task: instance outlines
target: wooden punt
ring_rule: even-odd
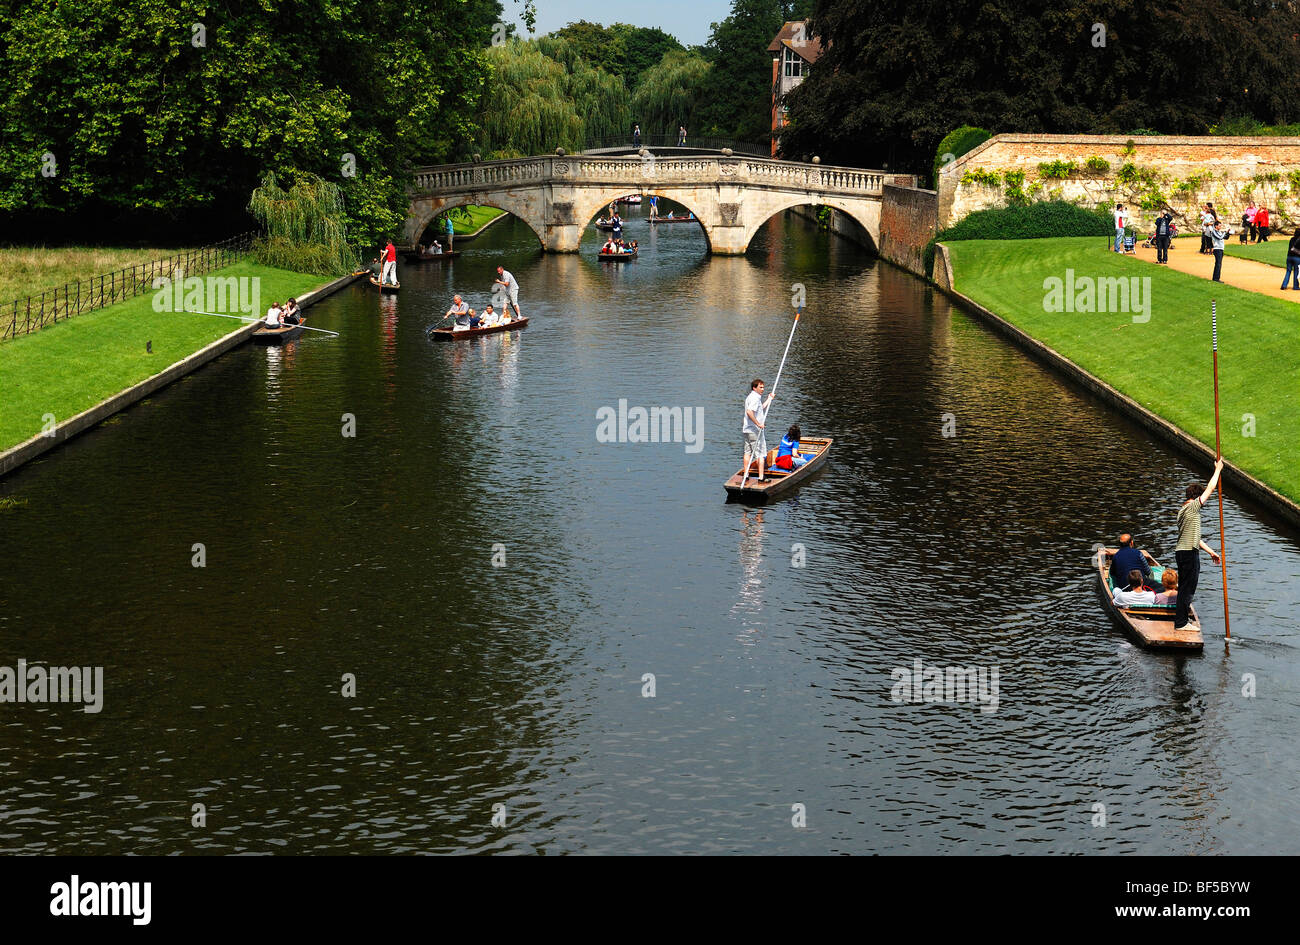
[[[1108,580],[1111,560],[1102,552],[1097,553],[1097,590],[1104,607],[1114,623],[1143,646],[1150,649],[1203,650],[1203,639],[1199,618],[1194,606],[1190,610],[1188,623],[1182,630],[1174,630],[1173,625],[1175,611],[1173,607],[1120,607],[1115,604]]]
[[[664,217],[657,216],[649,218],[649,223],[654,224],[680,223],[689,222],[699,223],[699,219],[693,216],[689,217]]]
[[[435,337],[442,340],[461,340],[486,334],[514,330],[524,327],[528,322],[528,317],[521,317],[507,323],[494,326],[456,330],[451,328],[436,328],[429,331],[430,337]]]
[[[277,328],[268,328],[263,321],[261,327],[254,331],[251,338],[255,343],[265,345],[281,345],[302,335],[304,330],[301,323],[294,325],[283,325]]]
[[[462,251],[445,251],[440,254],[409,252],[403,254],[406,261],[412,263],[449,261],[448,260],[458,257]]]
[[[369,279],[370,284],[377,287],[383,292],[396,293],[400,287],[400,282],[392,283],[382,283],[372,276]]]
[[[592,224],[595,228],[601,231],[612,231],[616,228],[610,223],[598,222]]]
[[[608,253],[601,251],[596,254],[600,259],[615,262],[623,262],[632,260],[638,257],[638,249],[628,253]]]
[[[751,474],[745,488],[741,489],[742,469],[723,483],[730,499],[757,504],[766,503],[774,497],[792,490],[815,474],[827,461],[833,442],[833,438],[803,437],[800,441],[799,454],[813,456],[804,466],[792,471],[773,470],[765,463],[764,471],[767,481],[761,484],[756,481],[756,464],[751,464]],[[769,450],[769,459],[774,456],[775,450]]]

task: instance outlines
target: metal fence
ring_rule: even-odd
[[[231,264],[248,252],[257,234],[249,232],[215,244],[84,279],[5,303],[0,309],[0,341],[39,330],[49,324],[126,300],[153,289],[154,278],[163,277],[171,278],[178,269],[186,276],[201,274]]]
[[[748,142],[716,137],[698,137],[687,135],[684,147],[691,149],[719,151],[729,147],[734,153],[761,156],[770,156],[771,148],[770,142]],[[617,148],[625,148],[630,150],[636,147],[630,134],[590,139],[586,142],[584,150],[588,151]],[[643,135],[640,139],[640,146],[648,148],[678,147],[679,138],[676,134]]]

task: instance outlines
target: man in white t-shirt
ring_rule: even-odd
[[[1145,606],[1155,606],[1155,591],[1144,589],[1142,572],[1136,569],[1131,571],[1128,576],[1128,589],[1121,589],[1118,579],[1113,593],[1113,599],[1115,604],[1120,607]]]
[[[501,309],[506,312],[507,306],[513,307],[515,318],[519,318],[520,314],[518,303],[518,296],[519,286],[514,276],[499,265],[497,271],[498,277],[493,284],[502,286],[501,292],[504,296]]]
[[[758,482],[764,483],[764,462],[766,458],[767,448],[765,440],[765,417],[774,395],[769,396],[765,402],[762,398],[765,386],[761,379],[754,379],[751,384],[751,393],[746,397],[742,432],[744,443],[744,452],[741,489],[746,487],[752,457],[756,459],[758,464]]]

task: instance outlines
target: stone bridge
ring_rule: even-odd
[[[694,213],[706,236],[710,253],[728,255],[743,254],[757,229],[772,216],[791,207],[810,204],[831,206],[857,223],[864,241],[874,251],[879,242],[881,197],[884,184],[913,185],[913,177],[876,171],[729,154],[725,151],[718,155],[658,156],[647,152],[628,157],[584,154],[547,156],[418,168],[414,173],[411,204],[404,230],[405,244],[414,245],[433,218],[447,209],[469,204],[496,207],[521,219],[535,232],[545,252],[576,253],[585,227],[615,199],[628,194],[656,195],[679,203]]]

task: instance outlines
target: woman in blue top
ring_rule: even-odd
[[[775,468],[786,470],[791,470],[799,468],[809,461],[810,457],[799,455],[798,451],[801,432],[798,425],[792,425],[778,447],[775,463]]]

